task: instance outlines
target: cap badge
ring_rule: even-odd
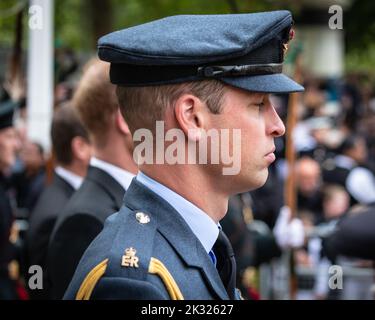
[[[146,214],[142,212],[137,212],[136,215],[136,219],[139,223],[144,224],[146,224],[150,222],[150,218],[149,215]]]
[[[294,38],[295,34],[295,33],[294,29],[290,29],[289,33],[289,37],[287,42],[283,43],[283,53],[284,57],[287,52],[288,50],[289,41],[290,41]]]

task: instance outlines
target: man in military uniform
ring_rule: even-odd
[[[111,63],[110,75],[112,83],[116,84],[121,111],[128,123],[136,143],[135,151],[141,150],[140,140],[157,135],[144,151],[151,154],[151,160],[136,152],[140,171],[127,190],[121,210],[107,219],[104,229],[87,249],[65,294],[66,299],[235,299],[240,297],[235,287],[236,268],[232,247],[218,223],[226,214],[229,196],[263,186],[267,178],[268,167],[274,160],[274,138],[284,134],[285,128],[269,99],[269,93],[301,91],[302,87],[281,73],[284,53],[291,35],[292,18],[288,11],[233,15],[187,15],[170,17],[109,34],[99,40],[99,57]],[[189,148],[203,142],[206,133],[227,130],[234,134],[233,129],[241,129],[241,141],[221,146],[233,152],[235,147],[241,147],[240,155],[241,165],[237,174],[224,175],[227,163],[211,154],[215,143],[207,143],[206,164],[195,161],[197,157],[188,158]],[[160,149],[166,150],[166,155],[175,146],[183,161],[164,161],[160,157]],[[177,139],[167,137],[171,129],[178,129]],[[160,139],[160,124],[161,120],[167,139]]]

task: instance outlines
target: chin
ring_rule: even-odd
[[[255,177],[254,181],[254,185],[255,185],[253,189],[257,189],[261,187],[266,183],[268,176],[268,168],[265,169],[261,171],[263,172],[259,172],[259,174]]]
[[[234,183],[235,189],[235,194],[240,193],[251,191],[252,191],[261,187],[266,183],[268,176],[268,171],[267,168],[265,172],[260,172],[256,175],[248,176],[244,176],[237,180],[235,184]]]

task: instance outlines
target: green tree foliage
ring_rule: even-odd
[[[375,77],[375,68],[374,70],[375,61],[375,1],[365,0],[354,0],[352,6],[344,15],[344,29],[345,33],[347,54],[346,55],[345,63],[347,71],[365,72],[370,73]]]
[[[85,19],[86,13],[84,10],[84,4],[82,1],[72,0],[54,0],[55,12],[55,44],[57,47],[66,46],[78,49],[83,49],[89,47],[89,40],[91,33]]]
[[[254,12],[258,11],[285,8],[285,4],[279,1],[249,0],[54,0],[55,12],[55,40],[56,46],[66,46],[85,51],[95,49],[95,44],[99,36],[112,30],[123,28],[171,15],[182,14],[213,14],[243,12]],[[0,13],[0,45],[9,44],[12,42],[15,19],[14,15],[3,19]],[[18,3],[27,3],[27,0],[0,0],[0,11],[9,9]],[[27,19],[27,13],[24,18]],[[27,34],[23,36],[26,38]]]
[[[172,15],[183,14],[209,14],[232,13],[236,11],[241,12],[257,11],[271,7],[265,1],[233,0],[113,0],[114,6],[116,9],[115,23],[114,27],[121,28]]]
[[[19,11],[23,9],[26,9],[28,1],[26,0],[0,0],[0,46],[10,47],[12,45],[14,37],[14,32],[16,20],[16,16]],[[26,24],[26,15],[24,15],[24,21]]]
[[[266,1],[234,0],[102,0],[98,1],[94,0],[55,0],[56,14],[56,37],[58,41],[73,47],[87,50],[94,49],[97,38],[101,35],[110,31],[127,27],[171,15],[182,14],[205,14],[258,11],[270,9],[273,7]],[[108,12],[102,7],[112,8],[112,12]],[[104,19],[109,22],[103,25]]]
[[[279,9],[291,9],[296,16],[303,4],[296,0],[287,0],[283,1],[277,0],[55,0],[55,47],[65,46],[81,51],[94,51],[98,37],[105,33],[167,16],[178,14],[204,14],[244,12],[252,12]],[[375,1],[369,0],[353,0],[351,6],[344,12],[344,31],[346,35],[347,65],[350,69],[372,67],[374,63],[375,49]],[[27,9],[28,0],[0,0],[0,47],[11,47],[14,39],[15,13],[19,8],[26,5],[24,17],[24,24],[23,47],[26,48],[27,42],[27,24],[28,20]]]
[[[375,1],[367,0],[354,0],[352,5],[348,11],[344,15],[344,26],[346,37],[346,46],[349,51],[355,50],[354,51],[366,49],[375,46]]]

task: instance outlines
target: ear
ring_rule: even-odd
[[[82,137],[78,136],[77,136],[72,139],[71,144],[72,151],[74,158],[84,161],[88,158],[88,152],[91,151],[87,149],[89,148],[90,149],[91,148],[90,145],[87,140]]]
[[[207,120],[207,112],[205,107],[205,103],[201,101],[198,97],[190,94],[184,94],[178,98],[175,104],[174,112],[176,120],[180,128],[185,134],[187,138],[196,141],[200,140],[203,129],[204,130]]]
[[[125,135],[129,135],[130,133],[130,132],[129,128],[122,115],[119,109],[118,109],[115,116],[116,125],[119,130]]]

